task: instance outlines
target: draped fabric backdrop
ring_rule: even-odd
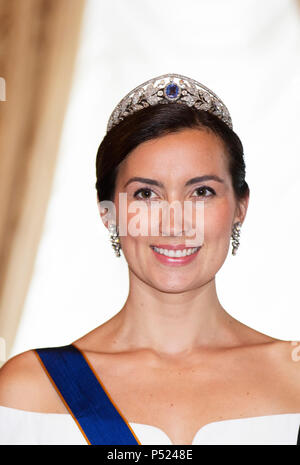
[[[38,246],[43,229],[44,220],[57,159],[57,153],[78,43],[80,27],[84,4],[84,0],[0,0],[0,76],[4,78],[6,83],[6,100],[0,102],[0,292],[0,336],[6,341],[6,351],[9,355],[14,340],[32,274]]]

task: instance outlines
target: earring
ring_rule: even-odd
[[[236,255],[237,250],[240,244],[239,239],[240,235],[240,231],[242,224],[241,222],[236,222],[238,223],[235,223],[232,229],[232,236],[231,234],[232,242],[232,255]]]
[[[110,224],[108,228],[110,233],[110,239],[113,248],[117,257],[119,257],[121,256],[120,251],[121,247],[120,240],[118,233],[117,226],[116,224]]]

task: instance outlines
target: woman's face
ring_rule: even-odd
[[[165,292],[180,292],[197,288],[211,280],[224,262],[228,253],[233,224],[237,221],[243,221],[247,209],[248,199],[238,203],[235,199],[230,175],[228,169],[228,161],[222,141],[209,130],[185,129],[179,132],[163,136],[140,144],[120,163],[116,183],[115,197],[116,221],[126,235],[120,235],[120,239],[122,250],[131,272],[144,282],[155,288]],[[186,249],[201,246],[198,250],[187,257],[171,257],[154,250],[153,246],[160,248],[181,245]],[[175,201],[181,208],[182,217],[176,216],[171,208],[167,216],[163,217],[161,205],[170,205]],[[199,180],[189,181],[195,178],[214,175],[214,179]],[[185,210],[184,203],[190,203],[189,209]],[[148,182],[131,178],[147,178]],[[123,192],[123,200],[118,196]],[[159,208],[154,215],[154,208]],[[192,246],[189,240],[193,239]]]

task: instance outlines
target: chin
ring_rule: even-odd
[[[149,282],[149,274],[148,276],[147,283],[152,287],[160,291],[160,292],[171,293],[179,294],[196,288],[201,286],[200,282],[195,283],[195,280],[187,280],[185,275],[185,279],[181,278],[182,279],[171,279],[171,277],[166,277],[154,278]]]

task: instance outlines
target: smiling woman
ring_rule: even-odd
[[[291,344],[256,331],[233,318],[218,300],[215,277],[227,257],[231,237],[233,255],[238,251],[240,228],[246,217],[250,191],[245,178],[245,167],[242,143],[233,130],[229,112],[221,100],[205,86],[187,77],[173,74],[160,76],[142,84],[128,94],[115,109],[109,121],[107,133],[99,146],[96,164],[98,206],[103,223],[111,232],[112,245],[118,257],[121,249],[129,269],[129,293],[122,309],[112,318],[67,346],[35,349],[20,354],[8,361],[0,372],[0,414],[7,424],[20,426],[14,433],[13,443],[25,441],[21,428],[27,421],[26,438],[31,443],[147,444],[296,444],[300,419],[300,379],[299,366],[291,356]],[[165,222],[164,207],[169,214],[174,203],[180,206],[181,215],[168,215]],[[112,202],[116,213],[114,217],[107,215],[104,202]],[[0,435],[2,443],[6,443],[11,434],[5,426]],[[189,242],[194,234],[197,239],[194,245]],[[135,211],[139,210],[137,227]],[[158,234],[153,234],[153,224]]]
[[[152,210],[153,204],[157,207],[163,202],[170,204],[177,201],[179,205],[191,201],[190,215],[182,214],[180,220],[163,221],[162,211],[157,222],[160,227],[159,235],[164,237],[152,236],[150,230],[142,236],[127,234],[119,240],[130,270],[138,272],[143,282],[153,280],[151,284],[165,292],[169,289],[176,293],[183,292],[203,284],[212,278],[226,258],[231,232],[234,224],[242,221],[245,213],[248,195],[242,196],[240,190],[234,191],[228,164],[227,149],[222,139],[201,121],[201,113],[186,106],[173,104],[151,107],[136,113],[131,118],[131,122],[136,129],[130,133],[139,134],[138,120],[147,125],[149,133],[157,128],[159,116],[164,125],[164,132],[153,139],[141,142],[119,163],[113,199],[118,215],[120,211],[119,195],[125,192],[127,196],[126,215],[122,214],[127,226],[135,217],[135,211],[132,212],[131,205],[142,192],[149,193],[146,201],[149,208],[139,213],[140,229],[145,230],[144,225],[154,224],[158,208]],[[187,245],[186,258],[169,257],[168,248],[184,248],[188,236],[191,230],[201,232],[201,228],[205,230],[197,235],[203,238],[204,242],[197,241],[192,245],[198,249],[191,254]],[[215,116],[203,111],[202,120],[213,127],[223,125],[227,131],[226,125]],[[195,224],[200,217],[196,213],[197,205],[204,207],[204,223]],[[160,263],[175,265],[190,264],[189,270],[182,266],[172,270],[168,267],[160,267]],[[169,118],[173,124],[172,131],[167,134],[166,129]],[[148,183],[139,179],[137,174],[147,174]],[[118,141],[124,138],[119,133],[112,139]],[[109,142],[110,153],[114,153],[114,145]],[[203,174],[204,178],[195,177],[195,173]],[[182,121],[186,121],[190,125],[184,128]],[[185,232],[182,226],[182,215],[185,225]],[[161,249],[153,253],[150,248]],[[100,188],[98,192],[99,200],[102,193]],[[98,156],[102,154],[100,145]],[[177,119],[177,131],[174,123]],[[101,162],[98,167],[101,174]],[[120,227],[125,230],[123,222]],[[204,279],[201,284],[201,273]],[[118,129],[122,131],[121,123]],[[242,150],[240,156],[242,162]]]

